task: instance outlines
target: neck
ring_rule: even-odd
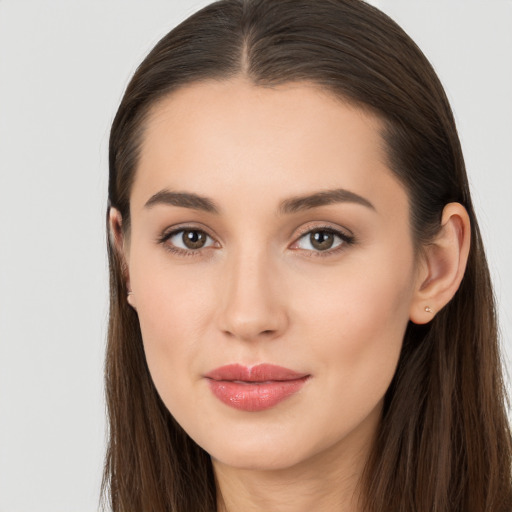
[[[277,512],[333,512],[333,510],[347,512],[358,512],[357,502],[358,496],[356,490],[358,480],[351,475],[343,481],[338,480],[334,481],[321,475],[302,475],[293,479],[289,473],[285,475],[278,472],[246,472],[237,475],[237,479],[224,480],[219,486],[218,512],[233,512],[242,510],[246,512],[267,512],[271,510]]]

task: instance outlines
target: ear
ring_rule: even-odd
[[[417,324],[426,324],[452,299],[458,289],[464,275],[470,247],[470,221],[466,209],[459,203],[450,203],[445,206],[442,216],[440,231],[433,241],[424,247],[417,285],[410,311],[410,320]]]
[[[128,245],[122,229],[122,217],[120,212],[115,208],[111,207],[109,211],[109,233],[110,241],[119,258],[124,279],[125,279],[126,287],[128,291],[127,298],[128,303],[135,309],[133,292],[132,292],[130,283],[129,268],[127,263],[128,255]]]

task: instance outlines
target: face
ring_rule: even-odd
[[[156,104],[148,121],[131,198],[131,231],[124,248],[129,274],[130,302],[138,313],[149,370],[162,400],[187,433],[220,464],[241,468],[273,469],[290,467],[336,454],[365,450],[377,428],[383,399],[394,373],[417,284],[417,274],[410,228],[408,194],[386,166],[378,120],[308,84],[291,84],[270,88],[256,87],[240,79],[189,85]]]

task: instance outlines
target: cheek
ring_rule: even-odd
[[[413,292],[411,281],[412,269],[409,261],[405,266],[390,267],[388,272],[371,271],[368,266],[361,266],[339,276],[330,275],[322,287],[327,292],[311,294],[308,300],[302,299],[296,308],[297,317],[301,318],[300,327],[303,339],[316,340],[309,346],[311,361],[319,361],[318,375],[326,375],[330,380],[327,386],[336,391],[346,404],[350,404],[352,410],[364,410],[381,399],[388,387],[395,372],[409,318],[409,307]]]
[[[171,381],[182,374],[186,368],[193,368],[199,352],[207,350],[204,344],[204,334],[212,306],[215,302],[215,291],[206,276],[196,269],[194,265],[171,265],[162,258],[153,258],[152,264],[148,264],[151,260],[151,255],[133,255],[130,271],[132,287],[136,292],[136,304],[148,366],[158,390],[170,388]]]
[[[191,279],[187,279],[186,275],[166,272],[160,276],[153,276],[145,274],[144,284],[138,288],[137,305],[141,327],[159,339],[165,339],[169,342],[173,335],[180,335],[197,331],[201,323],[200,318],[204,317],[205,304],[212,303],[210,290]]]

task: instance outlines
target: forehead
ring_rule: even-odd
[[[226,81],[207,81],[188,85],[160,100],[151,110],[145,128],[138,167],[131,199],[138,205],[163,188],[192,190],[199,194],[232,200],[234,191],[241,199],[258,196],[259,200],[278,201],[284,196],[305,194],[309,191],[342,187],[362,195],[378,196],[389,191],[404,196],[405,191],[386,165],[385,147],[381,134],[382,126],[379,119],[362,109],[343,101],[316,85],[307,83],[292,83],[271,87],[255,86],[243,77]]]

